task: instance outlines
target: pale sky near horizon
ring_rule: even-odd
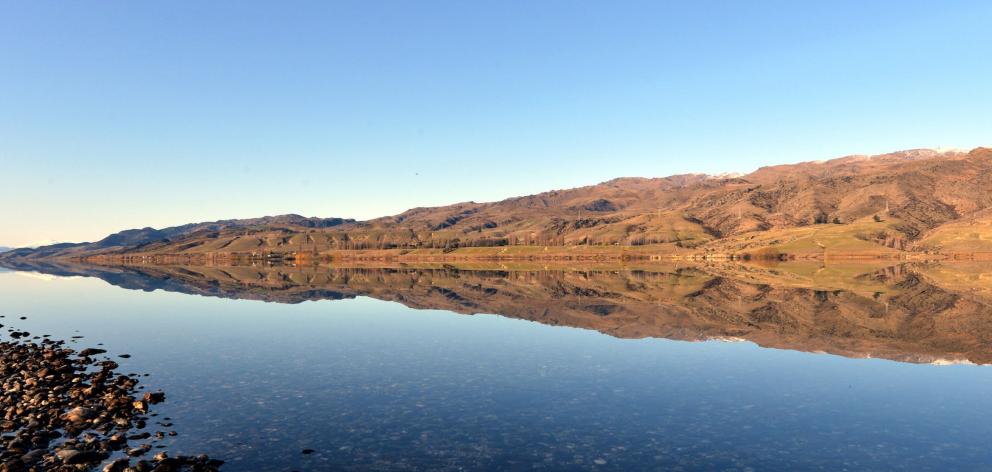
[[[988,38],[992,1],[689,2],[463,1],[256,2],[252,1],[76,2],[0,1],[0,246],[19,246],[41,241],[88,241],[128,228],[289,213],[362,219],[397,213],[410,207],[490,200],[600,182],[616,177],[748,171],[764,165],[927,147],[992,146],[992,44]]]

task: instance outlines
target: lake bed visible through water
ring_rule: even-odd
[[[180,434],[162,440],[177,452],[202,453],[227,461],[222,470],[578,470],[992,470],[992,370],[984,365],[992,359],[992,309],[975,268],[957,278],[936,267],[871,269],[835,279],[769,270],[737,279],[717,269],[463,270],[452,268],[48,268],[0,273],[0,310],[7,326],[60,339],[83,336],[70,345],[78,349],[100,345],[112,355],[131,354],[119,362],[123,371],[149,373],[143,384],[169,393],[157,410]]]

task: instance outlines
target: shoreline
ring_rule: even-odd
[[[126,470],[152,470],[170,472],[193,470],[210,472],[219,470],[223,462],[206,456],[169,455],[162,440],[179,433],[168,429],[173,424],[156,421],[152,406],[165,401],[167,395],[160,391],[146,391],[140,384],[139,374],[120,374],[121,367],[103,348],[86,348],[78,350],[68,347],[66,340],[55,340],[46,335],[37,335],[7,326],[7,339],[0,340],[0,371],[3,375],[4,395],[1,402],[7,413],[0,425],[5,434],[0,439],[0,469],[13,472],[38,470],[122,472]],[[119,353],[118,358],[123,363],[131,355]]]
[[[239,252],[123,254],[110,254],[65,258],[41,258],[29,260],[60,260],[105,265],[214,265],[264,263],[301,264],[382,262],[387,263],[446,263],[459,262],[482,263],[527,262],[581,263],[592,262],[666,262],[741,261],[856,261],[992,261],[992,252],[949,253],[897,252],[858,252],[782,253],[773,254],[697,252],[691,253],[678,253],[654,251],[649,248],[634,246],[572,247],[532,246],[519,246],[509,250],[502,248],[461,248],[453,250],[427,249],[336,250],[317,253],[295,251],[246,253]]]

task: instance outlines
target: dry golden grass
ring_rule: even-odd
[[[966,253],[983,252],[992,253],[992,214],[985,214],[977,217],[945,224],[928,233],[919,243],[920,247],[940,252],[955,253]]]

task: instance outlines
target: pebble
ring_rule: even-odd
[[[152,449],[152,444],[128,445],[128,441],[149,439],[151,434],[137,431],[145,426],[151,405],[165,401],[165,394],[159,391],[146,393],[140,398],[136,398],[139,387],[137,375],[116,374],[118,363],[107,360],[96,362],[90,357],[108,352],[98,348],[89,348],[76,352],[62,340],[43,339],[36,341],[24,339],[28,333],[11,329],[9,341],[0,341],[0,412],[7,412],[0,420],[0,472],[47,470],[57,472],[100,470],[104,472],[142,472],[217,471],[224,462],[204,456],[170,456],[163,450],[155,455],[156,463],[128,458],[144,455]],[[107,459],[122,452],[129,457],[120,457],[100,467]],[[165,437],[160,431],[155,438]]]

